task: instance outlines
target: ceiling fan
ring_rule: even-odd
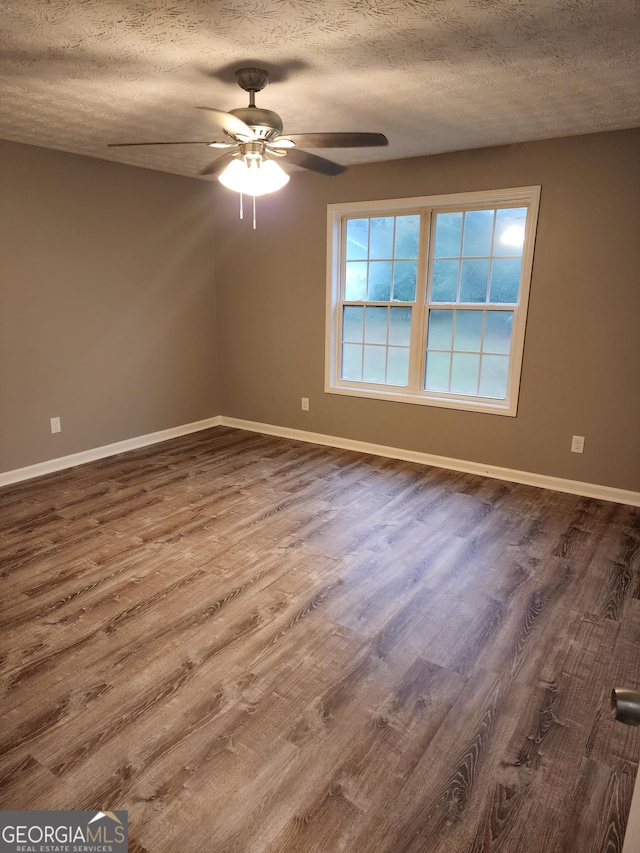
[[[255,94],[265,88],[269,81],[268,72],[257,68],[241,68],[236,73],[236,81],[241,88],[249,93],[249,106],[227,112],[207,107],[201,107],[224,134],[224,138],[211,141],[150,142],[146,143],[114,143],[107,147],[124,147],[154,145],[200,144],[219,149],[231,149],[203,169],[199,174],[218,178],[226,186],[238,192],[256,196],[277,190],[289,180],[289,176],[280,168],[276,160],[283,157],[293,165],[329,176],[338,175],[345,171],[345,167],[332,161],[300,149],[298,146],[313,148],[340,148],[382,146],[389,144],[387,138],[381,133],[354,132],[308,133],[283,135],[282,119],[273,111],[257,107],[255,103]]]

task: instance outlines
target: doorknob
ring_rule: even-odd
[[[640,691],[628,688],[613,688],[611,698],[612,708],[614,712],[614,719],[628,725],[640,725]]]

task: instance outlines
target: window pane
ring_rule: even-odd
[[[360,307],[345,306],[343,310],[343,322],[342,337],[344,342],[357,342],[361,343],[363,339],[363,331],[364,309]]]
[[[368,254],[368,235],[369,219],[355,219],[347,221],[346,259],[351,260],[366,259]]]
[[[461,213],[440,213],[436,215],[436,233],[434,253],[434,257],[438,258],[445,257],[459,257],[461,250],[461,241],[463,214]]]
[[[390,347],[388,351],[387,372],[387,383],[397,385],[406,386],[408,382],[409,360],[409,349],[402,347]]]
[[[506,396],[509,361],[508,357],[493,355],[483,356],[480,386],[480,394],[483,396],[504,399]]]
[[[437,302],[455,302],[457,297],[458,279],[460,262],[456,260],[434,260],[433,267],[432,301]]]
[[[477,210],[475,211],[468,211],[465,216],[463,247],[463,255],[467,257],[472,256],[483,256],[488,257],[491,253],[491,241],[493,228],[494,210]]]
[[[365,345],[364,350],[364,356],[363,379],[367,382],[384,383],[385,377],[386,347],[381,346]]]
[[[365,318],[365,342],[370,343],[375,343],[386,344],[387,340],[387,317],[388,309],[384,307],[367,307]]]
[[[468,351],[480,353],[481,348],[482,326],[483,311],[472,311],[458,310],[456,312],[454,342],[454,350],[461,351]]]
[[[391,286],[392,264],[389,260],[388,262],[373,262],[369,264],[369,293],[368,297],[369,301],[389,301],[391,296]]]
[[[489,268],[489,259],[477,260],[463,260],[462,265],[460,295],[460,302],[486,302],[487,288]]]
[[[496,229],[494,245],[494,255],[521,255],[523,246],[526,220],[527,208],[513,208],[511,209],[498,209],[496,215]]]
[[[428,345],[429,349],[443,349],[450,350],[452,346],[453,314],[453,310],[430,310],[429,316]]]
[[[536,216],[539,187],[522,188],[515,195],[513,190],[488,190],[485,196],[477,192],[330,206],[327,300],[329,313],[326,340],[326,369],[330,374],[326,390],[375,398],[400,399],[422,404],[515,415],[520,382],[519,373],[525,329]]]
[[[510,350],[513,319],[513,312],[509,311],[486,311],[485,330],[483,346],[483,352],[509,354]]]
[[[400,216],[396,218],[395,253],[395,258],[417,258],[418,252],[420,224],[420,217],[416,215]]]
[[[458,353],[454,353],[452,359],[451,384],[450,390],[456,393],[472,395],[476,395],[477,391],[479,374],[480,356]]]
[[[394,217],[387,217],[383,218],[374,218],[370,220],[370,259],[389,259],[393,257]]]
[[[500,303],[516,303],[518,300],[518,296],[521,267],[521,258],[502,258],[500,259],[494,259],[492,265],[490,295],[490,301]]]
[[[431,352],[427,353],[426,375],[425,380],[425,389],[432,391],[449,391],[449,379],[451,355],[449,353]]]
[[[342,369],[341,378],[347,380],[362,381],[362,353],[363,347],[359,345],[346,343],[348,344],[343,344],[342,351]]]
[[[345,285],[345,301],[352,301],[362,300],[366,298],[367,268],[367,262],[346,262]]]
[[[394,273],[393,300],[411,302],[415,300],[416,290],[417,268],[417,262],[413,261],[400,261],[394,263]]]
[[[390,312],[389,344],[403,346],[409,346],[410,342],[410,337],[412,314],[412,308],[401,308],[391,307]]]

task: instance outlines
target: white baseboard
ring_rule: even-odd
[[[58,458],[0,474],[0,487],[80,465],[103,458],[162,442],[171,439],[220,425],[222,419],[218,416],[211,418],[136,437],[107,445]]]
[[[0,487],[79,465],[220,425],[285,438],[443,468],[592,498],[640,507],[640,492],[587,483],[441,456],[301,430],[223,416],[211,418],[137,437],[0,474]]]
[[[220,423],[225,426],[344,449],[467,473],[475,474],[506,481],[608,501],[640,507],[640,492],[621,489],[506,468],[387,446],[289,428],[221,416]]]

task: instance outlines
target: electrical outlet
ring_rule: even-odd
[[[576,453],[584,453],[585,436],[578,436],[574,435],[572,438],[571,448],[571,452]]]
[[[55,434],[61,432],[61,421],[60,417],[54,417],[50,419],[50,423],[51,433]]]
[[[301,399],[301,409],[304,411],[309,411],[309,398],[303,397]]]

